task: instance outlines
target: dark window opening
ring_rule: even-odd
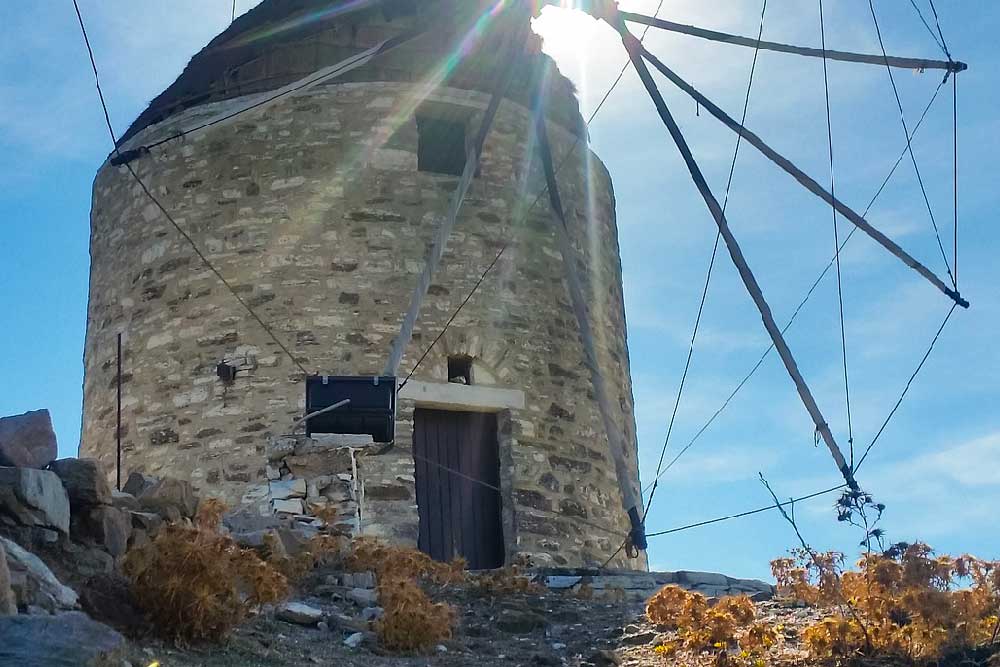
[[[472,385],[472,358],[468,356],[457,356],[448,358],[448,381],[452,383],[456,383],[468,385]]]
[[[466,124],[460,121],[448,120],[426,116],[417,116],[418,142],[418,170],[422,171],[459,176],[463,173],[466,161]]]

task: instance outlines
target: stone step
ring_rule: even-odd
[[[554,590],[577,589],[585,585],[597,592],[623,591],[629,600],[646,600],[664,586],[672,584],[711,597],[721,597],[744,594],[750,595],[756,601],[770,599],[776,590],[773,585],[757,580],[733,578],[717,573],[690,571],[662,572],[622,571],[603,572],[592,569],[573,570],[564,568],[559,570],[545,569],[535,571],[536,576],[544,585]]]

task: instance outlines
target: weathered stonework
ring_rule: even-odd
[[[475,129],[490,96],[481,92],[400,82],[356,82],[322,86],[286,97],[268,107],[154,149],[131,165],[218,270],[310,372],[343,375],[380,373],[423,264],[433,230],[443,215],[458,178],[417,171],[416,100],[465,113]],[[532,153],[530,111],[505,99],[486,143],[480,173],[472,185],[400,369],[406,374],[503,245],[508,244],[498,264],[414,375],[414,381],[446,383],[448,355],[472,356],[474,387],[449,386],[449,392],[489,387],[523,391],[523,407],[474,408],[498,413],[503,520],[508,555],[529,554],[541,565],[595,565],[616,551],[627,528],[612,462],[590,384],[545,198],[520,225],[521,213],[545,184]],[[123,167],[103,165],[95,180],[92,214],[90,299],[86,345],[82,456],[97,458],[111,471],[115,460],[115,334],[124,332],[123,437],[125,470],[190,479],[200,492],[236,501],[282,478],[266,449],[304,413],[303,374],[198,258]],[[594,153],[578,147],[559,175],[561,192],[590,302],[600,362],[626,443],[632,476],[638,486],[633,409],[613,193],[609,175]],[[400,398],[394,447],[365,447],[354,453],[357,473],[336,472],[323,497],[357,515],[359,531],[415,544],[417,524],[412,443],[413,412],[422,399]],[[137,133],[126,146],[147,144],[240,102],[239,98],[191,107]],[[577,137],[560,123],[548,123],[556,160],[569,152]],[[215,374],[221,360],[239,367],[234,383],[226,385]],[[307,483],[322,461],[297,457]],[[307,491],[299,500],[305,511],[320,494]],[[614,564],[637,566],[620,555]]]

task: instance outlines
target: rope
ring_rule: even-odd
[[[858,462],[857,467],[861,466],[895,414],[903,401],[913,382],[929,357],[944,329],[955,310],[957,304],[953,304],[935,334],[926,351],[908,380],[895,404],[888,414],[875,436],[866,449],[862,457]]]
[[[397,395],[412,377],[414,373],[433,348],[440,340],[458,315],[482,284],[488,273],[492,270],[499,260],[507,244],[505,244],[486,268],[481,275],[468,294],[453,312],[442,329],[424,351],[418,359],[414,366],[400,384],[397,390]]]
[[[938,36],[930,26],[923,13],[914,0],[909,0],[911,5],[915,11],[924,26],[936,44],[942,51],[945,54],[949,61],[951,61],[951,56],[946,46],[943,41],[943,35],[939,41]],[[933,9],[933,3],[931,3],[932,7]],[[935,13],[935,19],[936,17],[936,10]]]
[[[620,16],[615,27],[620,32],[625,47],[674,144],[682,156],[692,181],[697,188],[722,236],[734,265],[747,292],[754,304],[804,407],[812,419],[816,432],[820,435],[828,448],[836,466],[852,489],[857,490],[857,483],[813,395],[801,373],[794,357],[782,335],[760,286],[737,241],[681,130],[669,110],[649,71],[644,59],[648,59],[660,71],[666,75],[670,70],[647,52],[629,32]],[[714,115],[721,110],[705,105]],[[747,130],[748,141],[754,136]]]
[[[742,379],[719,407],[702,426],[693,437],[668,464],[657,477],[662,477],[695,443],[728,406],[736,395],[758,370],[773,349],[773,344],[770,344],[751,369]],[[812,284],[782,329],[783,334],[789,329],[824,277],[834,265],[835,257],[832,257]],[[866,216],[878,199],[906,155],[905,146],[897,159],[866,207],[862,216]],[[911,140],[921,126],[944,84],[943,79],[925,107],[913,130]],[[858,227],[852,227],[838,250],[841,252],[857,231]],[[649,491],[656,480],[643,488],[643,493]]]
[[[685,363],[663,446],[659,458],[654,482],[643,513],[643,522],[648,514],[658,483],[664,458],[671,436],[692,359],[695,342],[697,337],[718,250],[721,232],[717,231],[707,271]],[[741,126],[745,125],[756,65],[759,53],[759,44],[762,38],[767,0],[763,0],[758,34],[757,38],[758,48],[755,48],[749,73],[741,121]],[[739,151],[742,141],[743,135],[742,130],[738,133],[728,176],[722,209],[724,215],[727,207]]]
[[[886,62],[886,68],[889,78],[899,113],[901,124],[904,130],[904,134],[907,138],[907,147],[928,214],[932,224],[938,246],[948,274],[952,281],[952,286],[956,285],[955,278],[952,272],[941,238],[936,220],[933,213],[917,162],[910,143],[909,134],[901,101],[891,68]],[[869,0],[869,5],[881,51],[884,57],[888,59],[874,6],[874,0]]]
[[[855,473],[859,469],[897,411],[908,392],[913,382],[929,357],[949,320],[958,305],[953,303],[946,316],[936,332],[927,350],[908,380],[898,399],[855,467]],[[779,503],[731,515],[724,516],[658,532],[647,533],[647,538],[670,534],[729,520],[748,516],[810,499],[846,488],[846,483],[827,489]]]
[[[406,384],[442,337],[461,311],[479,289],[486,277],[497,264],[511,243],[509,238],[502,245],[496,254],[467,295],[453,312],[444,326],[432,342],[424,351],[407,375],[400,388]],[[609,98],[620,82],[630,62],[626,61],[617,77],[586,120],[585,125],[588,129]],[[570,147],[562,157],[554,170],[557,178],[583,139],[577,135]],[[549,191],[546,183],[534,198],[521,217],[519,222],[523,222],[530,214],[538,203]],[[658,15],[661,10],[665,0],[660,0],[654,15]],[[643,32],[640,41],[644,40],[650,28],[648,25]],[[509,229],[518,226],[512,224]]]
[[[656,537],[681,532],[695,528],[725,521],[749,516],[814,498],[846,488],[847,484],[840,484],[840,485],[819,491],[803,496],[778,503],[731,515],[723,516],[686,525],[670,529],[647,534],[647,537]]]
[[[621,544],[602,564],[598,569],[603,571],[613,559],[626,548],[629,542],[629,537],[626,537]]]
[[[149,189],[130,164],[126,162],[125,166],[134,180],[180,235],[184,238],[207,268],[216,276],[235,298],[281,349],[305,375],[309,374],[303,365],[281,341],[274,332],[259,316],[204,254],[190,235],[181,227]],[[116,137],[111,123],[107,104],[101,87],[97,65],[77,0],[72,0],[91,63],[100,100],[107,126],[114,148],[114,154],[119,155]]]
[[[836,207],[831,204],[833,226],[835,245],[835,255],[839,317],[842,348],[842,362],[843,368],[850,463],[853,470],[854,464],[854,445],[846,339],[842,277],[840,254],[840,242]],[[828,132],[828,143],[830,174],[830,185],[831,201],[835,196],[835,176],[830,95],[826,51],[825,28],[823,5],[823,0],[819,0],[819,14],[821,33],[821,46],[823,53],[823,78],[825,98],[826,121]]]
[[[930,6],[933,14],[938,35],[941,41],[940,45],[948,58],[951,62],[952,57],[941,29],[939,17],[933,0],[928,0]]]

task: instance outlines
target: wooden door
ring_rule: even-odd
[[[496,414],[416,409],[414,417],[414,450],[416,491],[419,519],[419,548],[436,560],[447,561],[457,556],[465,557],[470,569],[489,569],[503,566],[504,554],[499,487],[499,464]]]

